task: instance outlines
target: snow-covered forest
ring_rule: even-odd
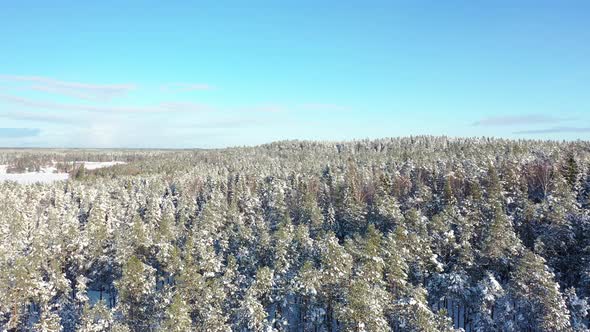
[[[68,181],[24,185],[9,181],[0,182],[0,331],[525,331],[587,331],[590,289],[590,142],[521,141],[479,138],[412,137],[335,143],[331,142],[285,141],[260,146],[209,150],[0,150],[0,163],[25,170],[52,161],[71,175]],[[68,167],[81,160],[126,162],[105,168]]]

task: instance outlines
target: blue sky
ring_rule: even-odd
[[[0,6],[0,146],[79,147],[135,147],[202,148],[259,144],[282,139],[336,140],[429,134],[434,135],[558,139],[590,139],[590,2],[586,1],[500,1],[243,1],[180,2],[114,1],[14,1]]]

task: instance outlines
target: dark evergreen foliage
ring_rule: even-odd
[[[336,143],[288,141],[253,147],[188,151],[91,151],[13,150],[0,152],[0,161],[25,170],[53,161],[67,165],[80,160],[123,160],[129,163],[95,171],[79,167],[70,181],[25,186],[10,182],[0,183],[0,330],[21,331],[423,331],[587,331],[590,289],[590,143],[582,142],[518,141],[495,139],[451,139],[443,137],[412,137]]]

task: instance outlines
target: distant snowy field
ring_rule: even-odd
[[[32,172],[13,174],[6,173],[7,165],[0,165],[0,181],[14,181],[20,184],[49,183],[57,181],[64,181],[68,179],[70,174],[66,173],[56,173],[56,167],[50,167],[42,168],[40,172]],[[107,167],[109,167],[120,164],[125,164],[124,162],[112,161],[114,162],[76,162],[80,164],[84,163],[85,169],[92,170]]]
[[[0,181],[14,181],[20,184],[46,183],[50,183],[56,181],[68,180],[69,174],[67,173],[53,173],[56,169],[53,167],[44,168],[39,172],[32,172],[12,174],[7,174],[6,171],[7,165],[0,165]]]
[[[95,169],[109,167],[121,164],[125,164],[125,162],[117,161],[113,161],[111,162],[75,162],[78,164],[84,163],[85,169],[89,170],[93,170]]]

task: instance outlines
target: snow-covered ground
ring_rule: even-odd
[[[113,165],[125,164],[125,162],[118,161],[106,162],[92,162],[84,161],[80,162],[80,161],[75,163],[79,164],[83,163],[86,169],[91,170],[101,168],[115,166]]]
[[[6,171],[7,165],[0,165],[0,181],[15,181],[21,184],[46,183],[50,183],[56,181],[68,180],[69,174],[67,173],[55,173],[56,169],[52,167],[43,168],[40,172],[31,172],[12,174],[7,174]]]
[[[67,180],[69,177],[69,173],[56,173],[56,167],[48,167],[42,168],[40,172],[31,172],[12,174],[6,173],[7,165],[0,165],[0,181],[15,181],[20,184],[47,183],[51,183],[57,181]],[[76,162],[79,164],[83,163],[86,169],[91,170],[112,166],[120,164],[125,164],[124,162],[116,161],[110,162]]]

